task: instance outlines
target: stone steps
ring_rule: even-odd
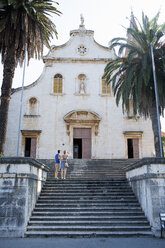
[[[138,236],[151,236],[152,234],[151,229],[147,220],[144,215],[138,202],[126,180],[97,180],[95,179],[91,181],[85,180],[56,180],[48,179],[44,186],[28,224],[27,230],[25,234],[26,237],[111,237],[115,236],[119,237]]]
[[[138,161],[134,159],[89,159],[91,160],[85,159],[72,159],[70,160],[69,161],[69,167],[67,170],[67,178],[70,179],[98,179],[123,179],[126,177],[123,168],[134,162]],[[50,171],[48,174],[49,178],[54,178],[54,160],[43,160],[39,161],[42,162],[46,164],[46,165],[50,167]],[[59,172],[59,176],[60,178],[60,174]]]
[[[54,161],[49,161],[50,171],[48,178],[39,197],[28,224],[25,236],[28,237],[111,237],[146,236],[151,236],[152,234],[150,226],[133,192],[126,179],[123,169],[126,163],[125,159],[119,162],[119,160],[111,161],[107,160],[102,162],[97,160],[93,161],[89,160],[78,161],[74,160],[68,169],[67,178],[66,180],[54,180]]]

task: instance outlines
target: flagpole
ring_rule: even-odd
[[[18,133],[17,142],[17,153],[16,155],[18,158],[19,154],[20,138],[21,125],[22,115],[22,109],[23,97],[24,87],[25,73],[26,65],[27,49],[27,45],[26,43],[25,51],[25,55],[23,68],[22,83],[21,95],[20,102],[20,106],[19,121]]]
[[[161,138],[161,127],[160,122],[159,107],[158,95],[157,84],[156,79],[155,66],[154,57],[152,43],[150,43],[151,56],[152,60],[152,68],[153,72],[154,86],[155,93],[156,105],[156,112],[157,116],[158,128],[159,141],[160,151],[160,157],[163,157],[162,141]]]

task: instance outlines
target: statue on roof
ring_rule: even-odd
[[[84,24],[84,18],[82,14],[80,15],[81,25],[82,27]]]

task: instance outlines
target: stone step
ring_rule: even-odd
[[[122,183],[112,183],[114,182],[108,183],[109,182],[105,183],[87,183],[89,182],[78,183],[72,182],[75,180],[73,179],[70,183],[65,180],[64,180],[59,181],[59,179],[57,180],[54,179],[52,182],[44,184],[43,189],[46,187],[51,188],[51,187],[55,187],[68,188],[66,187],[75,188],[79,187],[84,188],[90,188],[94,187],[99,188],[107,187],[112,188],[110,187],[114,188],[127,187],[127,188],[129,187],[130,188],[129,184],[124,182]]]
[[[127,190],[122,189],[122,191],[119,189],[120,190],[116,189],[113,190],[112,188],[111,190],[109,189],[105,190],[107,189],[86,189],[84,190],[83,191],[83,193],[86,194],[96,194],[94,193],[98,194],[102,193],[105,194],[107,193],[108,194],[112,193],[115,194],[113,193],[120,194],[118,193],[122,194],[127,193],[127,194],[131,193],[132,195],[132,191],[129,189],[125,189]],[[49,195],[52,194],[61,194],[59,193],[64,194],[64,193],[71,194],[78,194],[82,193],[82,191],[82,190],[78,190],[74,189],[76,190],[59,189],[55,190],[57,189],[47,190],[49,189],[45,189],[42,191],[42,195],[45,194]]]
[[[99,201],[104,200],[117,200],[115,199],[120,200],[130,200],[135,199],[135,196],[133,195],[127,195],[129,196],[121,195],[105,196],[101,195],[97,196],[90,196],[92,195],[86,196],[87,195],[83,196],[72,196],[68,195],[70,196],[61,197],[61,195],[57,196],[51,196],[51,199],[49,195],[42,196],[40,195],[38,199],[41,200],[41,199],[45,200],[49,199],[56,200],[62,200],[60,199],[67,200],[73,200],[77,201],[82,200],[101,200]]]
[[[110,173],[114,174],[118,174],[117,173],[121,174],[125,174],[125,171],[120,169],[117,170],[112,168],[106,169],[95,170],[95,168],[91,169],[93,168],[87,169],[89,168],[83,169],[76,169],[78,170],[72,169],[71,171],[70,166],[67,170],[67,174],[81,174],[81,173],[89,175],[87,174],[107,174],[105,173],[112,174]],[[48,173],[52,174],[54,173],[54,169],[53,171],[49,171]]]
[[[125,216],[121,215],[117,216],[112,215],[96,216],[82,216],[75,215],[71,216],[31,216],[30,221],[46,221],[50,222],[55,221],[55,222],[59,221],[65,221],[67,222],[72,221],[76,222],[83,221],[109,221],[113,222],[115,221],[122,222],[127,221],[130,223],[136,221],[146,222],[148,223],[145,216],[143,214],[142,216],[138,215]]]
[[[84,200],[78,199],[80,200],[76,201],[72,199],[61,199],[63,200],[59,199],[53,200],[48,198],[47,200],[40,198],[39,198],[37,202],[37,204],[45,204],[49,205],[54,204],[73,204],[77,203],[82,204],[123,204],[121,203],[127,204],[131,204],[131,203],[135,204],[139,204],[137,200],[133,198],[132,200],[128,199],[122,199],[108,200],[104,199],[100,200]]]
[[[71,168],[70,164],[67,171],[69,174],[70,172],[77,173],[77,172],[79,173],[83,172],[84,174],[84,172],[89,173],[95,173],[93,174],[100,172],[98,173],[103,173],[105,172],[110,173],[110,172],[114,173],[118,172],[121,173],[125,173],[125,171],[123,169],[114,167],[100,167],[102,168],[98,167],[99,168],[94,167],[78,168]],[[51,173],[54,171],[52,170],[48,171]],[[56,167],[52,168],[55,169],[55,168]]]
[[[120,190],[124,190],[122,189],[129,190],[127,189],[132,190],[130,186],[126,185],[121,186],[117,185],[116,186],[108,185],[105,187],[105,185],[96,186],[92,185],[85,185],[87,186],[83,185],[82,186],[72,185],[59,185],[55,184],[57,185],[44,185],[43,190],[55,190],[53,189],[58,190],[56,189],[63,190],[61,189],[70,190],[76,190],[74,189],[81,190],[87,190],[85,189],[94,190],[101,190],[105,189],[110,190],[110,189],[115,190],[115,189]]]
[[[117,183],[124,183],[128,184],[128,181],[125,179],[107,179],[103,180],[99,179],[95,180],[97,179],[89,179],[91,180],[83,179],[76,179],[68,180],[70,179],[62,180],[61,179],[57,180],[48,178],[46,181],[46,183],[53,183],[60,184],[58,183],[67,184],[91,184],[95,183],[99,185],[102,184]]]
[[[76,175],[68,175],[67,174],[66,179],[70,180],[69,179],[73,180],[71,179],[78,179],[76,178],[83,179],[89,179],[87,180],[95,179],[99,179],[97,180],[102,179],[102,180],[107,179],[125,179],[126,176],[124,175],[98,175],[100,174],[92,175],[78,174]],[[47,176],[51,179],[54,179],[54,174],[53,175],[49,175]],[[57,177],[61,178],[60,175]]]
[[[125,186],[130,187],[130,185],[125,180],[119,181],[112,179],[114,180],[109,180],[105,181],[105,179],[100,182],[98,178],[98,182],[91,179],[90,180],[86,179],[87,180],[83,179],[84,180],[78,179],[82,181],[80,182],[79,182],[75,179],[64,179],[66,180],[52,178],[50,181],[50,177],[44,185],[49,186],[64,186],[65,188],[65,184],[67,186],[74,187],[72,186],[79,187],[96,187],[111,186],[116,187],[114,186],[120,187],[118,186],[123,187]]]
[[[119,230],[113,231],[97,231],[91,232],[91,230],[89,231],[79,231],[76,230],[72,231],[37,231],[31,231],[25,232],[25,237],[30,237],[32,238],[37,237],[35,238],[42,237],[64,237],[68,238],[85,237],[91,238],[94,237],[136,237],[140,236],[149,237],[153,236],[151,231],[140,231],[142,230],[134,231],[135,230],[127,231],[117,231]]]
[[[116,206],[108,207],[100,206],[94,207],[96,206],[82,207],[79,206],[75,207],[66,207],[64,206],[59,209],[58,207],[53,207],[55,206],[49,207],[35,207],[34,212],[63,212],[65,211],[79,213],[79,211],[82,212],[86,212],[91,211],[95,212],[99,211],[102,212],[107,211],[105,212],[112,211],[128,211],[130,212],[135,211],[139,212],[141,211],[141,207],[127,206],[126,206],[122,205],[124,206],[114,207]]]
[[[93,192],[88,191],[84,192],[78,192],[77,191],[76,196],[96,196],[94,197],[99,196],[108,196],[110,197],[116,195],[123,197],[121,196],[129,196],[134,195],[133,192],[114,192],[116,191],[112,192]],[[75,193],[63,192],[53,192],[55,193],[51,192],[43,193],[45,192],[43,192],[39,195],[42,196],[62,196],[60,197],[69,196],[75,196]]]
[[[119,187],[121,188],[115,187],[85,187],[79,188],[81,187],[60,187],[56,186],[58,187],[44,187],[42,191],[44,193],[53,193],[60,192],[58,193],[62,192],[75,193],[79,193],[83,191],[84,192],[98,192],[96,193],[103,192],[123,192],[121,193],[128,192],[132,192],[132,189],[129,187]]]
[[[112,207],[121,206],[119,207],[128,206],[135,206],[139,207],[139,203],[135,202],[137,203],[129,203],[131,202],[123,203],[124,202],[118,203],[120,202],[114,203],[86,203],[86,204],[78,202],[76,203],[60,203],[62,204],[56,203],[50,203],[49,201],[49,207],[60,207],[58,208],[65,207],[101,207],[99,206],[104,207]],[[38,203],[34,206],[37,207],[41,207],[43,208],[48,206],[48,203]]]
[[[55,231],[53,232],[60,231],[93,231],[91,232],[98,231],[117,231],[139,231],[137,230],[144,231],[150,231],[150,227],[148,226],[135,226],[137,225],[131,226],[130,225],[120,226],[122,225],[110,226],[105,225],[97,226],[98,225],[92,226],[81,225],[77,226],[73,225],[67,226],[63,225],[63,226],[43,226],[38,225],[40,226],[28,226],[27,231],[35,231],[33,230],[42,231]]]
[[[98,220],[82,220],[76,221],[71,220],[65,221],[67,220],[61,221],[63,220],[57,221],[48,221],[42,220],[38,221],[30,220],[28,224],[30,226],[59,226],[63,225],[68,226],[72,225],[77,226],[81,226],[82,224],[86,226],[95,226],[93,225],[100,226],[114,226],[118,225],[123,226],[127,225],[132,226],[146,226],[150,228],[148,221],[144,220],[146,221],[136,220],[132,220],[131,222],[126,220],[115,220],[117,221],[102,220],[96,221]]]
[[[67,210],[63,211],[36,211],[34,210],[32,214],[32,216],[66,216],[77,216],[75,215],[82,216],[105,216],[109,215],[120,216],[132,216],[130,215],[144,216],[144,214],[140,211],[133,210],[131,211],[124,210],[122,212],[120,208],[120,210],[116,210],[102,211],[96,209],[95,211],[89,211],[91,210],[85,211],[66,211]]]

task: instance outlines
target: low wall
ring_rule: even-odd
[[[9,158],[5,157],[0,159],[0,237],[24,237],[24,233],[26,229],[27,223],[31,215],[33,209],[35,205],[37,199],[40,193],[47,176],[48,168],[44,165],[36,160],[31,158]]]
[[[129,182],[140,203],[143,210],[150,223],[153,232],[155,236],[160,236],[160,224],[159,213],[161,212],[165,212],[165,159],[163,158],[145,158],[127,167],[126,168],[126,175]]]

